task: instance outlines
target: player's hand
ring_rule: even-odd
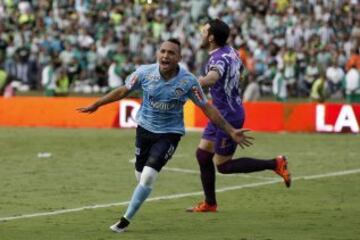
[[[231,135],[232,138],[237,142],[240,147],[244,149],[246,147],[250,147],[253,143],[254,138],[250,136],[249,136],[245,133],[251,131],[248,129],[235,129]]]
[[[94,105],[89,105],[91,106],[77,108],[76,110],[81,113],[88,113],[90,114],[94,112],[98,109],[98,106],[97,106],[93,104]]]

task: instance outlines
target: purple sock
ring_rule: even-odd
[[[217,166],[217,168],[219,172],[224,174],[239,173],[247,173],[265,170],[269,169],[273,171],[276,167],[276,161],[275,159],[267,160],[262,160],[250,158],[240,158],[231,160]]]
[[[212,204],[216,204],[215,185],[215,168],[212,159],[214,155],[214,154],[198,148],[196,152],[196,157],[198,161],[200,169],[201,176],[201,180],[205,196],[205,201],[209,204],[214,205]]]

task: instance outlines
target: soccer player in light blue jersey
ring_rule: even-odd
[[[176,149],[181,137],[185,132],[184,128],[183,113],[183,107],[187,99],[191,99],[195,104],[199,106],[206,116],[217,126],[224,131],[238,144],[243,147],[251,145],[252,138],[245,134],[247,130],[234,128],[224,119],[216,108],[209,104],[196,78],[186,70],[179,66],[181,45],[177,39],[169,39],[161,44],[157,57],[158,62],[155,64],[141,66],[126,79],[126,84],[114,90],[101,98],[89,106],[76,109],[82,113],[93,113],[100,107],[104,105],[121,99],[125,97],[131,92],[135,90],[142,90],[143,94],[143,101],[137,115],[136,145],[135,156],[136,154],[135,171],[138,182],[139,182],[133,193],[131,200],[125,213],[118,222],[110,227],[114,232],[121,232],[125,231],[134,216],[142,204],[149,195],[153,188],[154,183],[161,169],[171,157]]]
[[[237,158],[233,158],[237,145],[233,140],[231,136],[212,121],[210,121],[204,131],[197,150],[196,155],[200,169],[201,175],[201,180],[205,196],[205,200],[199,203],[197,206],[187,209],[188,212],[217,212],[217,204],[215,192],[215,171],[214,162],[219,172],[224,174],[243,173],[247,173],[266,170],[272,170],[282,177],[287,187],[290,187],[291,180],[290,173],[287,168],[287,159],[281,155],[271,159],[258,159],[247,157]],[[239,85],[242,64],[236,50],[226,44],[230,31],[229,25],[218,19],[214,19],[209,21],[205,26],[202,33],[202,46],[208,49],[210,55],[206,68],[206,76],[199,79],[201,86],[206,87],[210,87],[213,105],[217,108],[222,116],[235,128],[242,128],[245,120],[245,113],[240,96]],[[268,119],[271,120],[271,115]]]

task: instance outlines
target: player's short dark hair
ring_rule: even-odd
[[[208,22],[208,23],[210,26],[208,30],[209,35],[213,35],[216,44],[222,47],[222,46],[226,45],[226,43],[230,33],[230,29],[228,25],[226,23],[219,19],[214,19],[209,21]]]
[[[169,38],[167,41],[175,44],[178,45],[180,51],[181,47],[181,44],[179,40],[175,38]]]

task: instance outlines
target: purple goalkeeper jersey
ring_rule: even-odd
[[[210,71],[216,71],[220,75],[220,79],[211,87],[210,92],[213,100],[213,104],[221,113],[226,120],[231,121],[235,121],[239,119],[244,120],[244,111],[241,100],[239,88],[240,82],[240,72],[243,67],[240,59],[236,50],[228,46],[226,46],[213,50],[210,54],[210,58],[206,66],[206,74]]]

